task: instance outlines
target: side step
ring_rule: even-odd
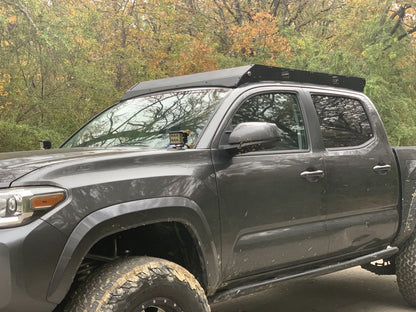
[[[216,303],[228,300],[258,292],[271,288],[276,284],[287,280],[308,277],[314,277],[323,275],[346,269],[375,261],[381,259],[391,257],[400,250],[396,247],[388,247],[387,249],[367,255],[343,262],[341,262],[327,266],[314,269],[298,273],[292,275],[288,275],[250,284],[235,288],[222,291],[209,298],[210,304]]]

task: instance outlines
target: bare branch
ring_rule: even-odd
[[[399,41],[408,36],[411,34],[416,32],[416,26],[412,28],[408,30],[407,30],[405,34],[399,36],[398,39]]]

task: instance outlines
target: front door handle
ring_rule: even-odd
[[[391,165],[377,165],[373,167],[373,171],[380,174],[381,175],[387,174],[391,169]]]
[[[310,171],[309,170],[301,172],[300,176],[303,178],[304,178],[310,182],[317,182],[322,178],[323,178],[325,174],[323,170],[318,170]]]

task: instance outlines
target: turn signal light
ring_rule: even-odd
[[[58,204],[60,202],[65,199],[65,198],[64,194],[60,193],[56,193],[58,194],[50,194],[43,196],[32,198],[32,205],[33,209],[46,209],[51,208]]]

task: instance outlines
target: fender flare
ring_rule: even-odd
[[[141,226],[162,222],[176,222],[181,223],[188,228],[198,244],[197,248],[203,261],[204,272],[207,283],[207,293],[213,292],[220,280],[220,265],[219,257],[209,225],[200,207],[193,201],[187,198],[179,197],[164,197],[147,199],[123,203],[103,208],[92,213],[80,221],[69,236],[59,259],[48,290],[47,300],[58,304],[63,300],[69,290],[81,262],[92,246],[100,240],[110,235]]]
[[[394,240],[392,244],[393,246],[397,246],[399,247],[404,244],[411,235],[415,230],[416,226],[416,193],[406,196],[412,196],[411,200],[403,199],[402,204],[400,205],[402,212],[400,225],[398,233]]]
[[[398,208],[400,216],[400,221],[397,234],[391,245],[394,246],[401,247],[407,240],[415,230],[416,226],[416,161],[415,159],[416,147],[395,147],[393,150],[398,165],[401,187],[400,186],[401,198],[399,198],[399,204]]]

